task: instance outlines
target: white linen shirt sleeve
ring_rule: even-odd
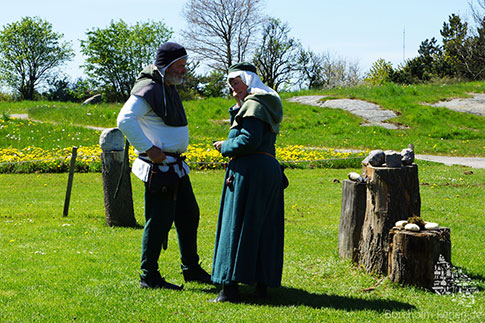
[[[140,127],[139,119],[145,116],[152,109],[149,105],[143,98],[131,95],[120,111],[117,118],[117,123],[118,127],[128,139],[131,145],[140,153],[145,152],[153,146],[153,144],[143,131],[141,125]]]

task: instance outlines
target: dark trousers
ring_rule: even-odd
[[[194,195],[189,176],[181,177],[175,201],[172,194],[154,194],[145,188],[145,225],[142,240],[141,267],[142,272],[141,277],[146,278],[154,274],[158,271],[158,261],[161,251],[163,242],[167,239],[169,230],[174,222],[175,224],[181,257],[182,269],[186,269],[198,265],[199,259],[197,252],[197,231],[199,220],[199,208]]]

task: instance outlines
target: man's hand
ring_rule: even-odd
[[[146,151],[146,153],[150,159],[153,163],[158,164],[162,163],[166,158],[166,156],[160,148],[155,146],[152,146],[151,148]]]

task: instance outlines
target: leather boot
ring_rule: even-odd
[[[185,270],[182,266],[183,271],[182,272],[185,282],[189,282],[194,281],[201,283],[210,284],[212,284],[211,277],[200,265],[196,265],[196,266],[186,269]]]
[[[240,301],[240,297],[239,293],[238,286],[237,284],[230,284],[228,285],[224,284],[221,290],[216,298],[211,301],[214,302],[230,302],[235,303]]]
[[[183,289],[183,285],[179,286],[168,282],[162,277],[161,276],[159,272],[157,272],[149,277],[141,278],[140,281],[140,288],[161,289],[181,290]]]

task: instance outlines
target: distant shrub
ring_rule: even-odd
[[[390,81],[390,77],[393,72],[392,64],[388,62],[381,58],[374,62],[369,71],[363,81],[371,85],[380,85]]]
[[[0,93],[0,101],[14,101],[15,99],[13,95],[7,93],[1,92]]]

